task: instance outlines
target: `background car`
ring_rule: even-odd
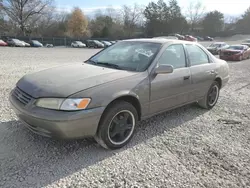
[[[20,41],[24,44],[25,47],[29,47],[32,46],[28,43],[24,41]]]
[[[246,45],[250,47],[250,39],[246,39],[248,40],[243,41],[242,45]]]
[[[0,38],[0,46],[8,46],[8,44],[2,40]]]
[[[205,41],[213,41],[214,39],[212,37],[206,36],[204,38]]]
[[[160,37],[155,37],[153,38],[158,38],[167,39],[180,40],[175,36],[158,36]]]
[[[18,39],[7,39],[7,41],[6,41],[8,45],[8,46],[17,47],[25,47],[25,44],[21,41]]]
[[[221,50],[220,57],[220,59],[227,60],[236,60],[241,61],[245,59],[249,59],[250,57],[250,47],[249,47],[245,45],[232,45],[230,46],[226,49]]]
[[[115,44],[117,42],[115,41],[108,41],[112,44]]]
[[[104,44],[99,41],[95,40],[87,40],[86,42],[86,46],[89,48],[104,48]]]
[[[46,44],[45,47],[50,48],[54,47],[54,45],[52,44]]]
[[[198,41],[197,38],[194,37],[190,35],[186,35],[185,38],[186,42],[187,41],[197,42]]]
[[[86,46],[87,45],[80,41],[75,41],[71,43],[71,47],[78,48],[85,48]]]
[[[213,43],[207,47],[208,52],[209,51],[214,55],[218,55],[222,49],[225,49],[229,47],[229,45],[227,43],[223,42],[216,42],[214,43]]]
[[[105,48],[111,46],[113,44],[107,41],[101,41],[104,45]]]
[[[198,41],[204,41],[204,38],[197,36],[194,37],[197,38]]]
[[[43,47],[43,44],[37,40],[31,40],[30,43],[31,46],[34,47]]]

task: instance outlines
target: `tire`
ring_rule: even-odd
[[[202,100],[198,101],[198,105],[202,108],[210,110],[211,109],[215,106],[218,100],[220,93],[220,86],[218,82],[216,81],[214,81],[210,87],[207,93]],[[210,95],[213,89],[217,89],[216,97],[215,98],[213,102],[210,101],[209,98],[210,100]]]
[[[138,115],[137,111],[133,105],[127,102],[123,101],[117,101],[111,105],[104,113],[100,121],[98,130],[96,136],[94,137],[97,142],[100,145],[104,148],[113,150],[122,148],[123,147],[131,140],[134,134],[136,125],[138,121]],[[120,116],[123,114],[129,115],[129,117],[126,122],[129,120],[132,123],[129,123],[131,128],[131,130],[127,130],[126,128],[126,124],[125,123],[122,127],[119,122],[120,122],[124,121],[125,115],[124,115],[122,119],[118,118]],[[121,134],[125,134],[126,133],[127,135],[123,140],[117,141]],[[119,129],[117,130],[122,129],[123,133],[114,133],[115,128]],[[110,134],[114,134],[113,138]],[[112,130],[113,128],[113,133],[111,132]],[[117,140],[114,139],[116,138]]]

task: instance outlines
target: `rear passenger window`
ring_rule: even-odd
[[[188,54],[190,60],[191,66],[200,65],[209,63],[209,59],[207,54],[199,47],[197,45],[187,44],[186,47]]]

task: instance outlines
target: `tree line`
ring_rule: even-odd
[[[216,10],[208,12],[206,12],[205,7],[200,1],[191,1],[188,7],[183,12],[177,0],[170,0],[166,1],[160,0],[150,2],[147,6],[143,5],[135,4],[131,6],[125,5],[118,9],[110,7],[105,10],[99,10],[95,12],[95,16],[89,17],[78,7],[73,8],[71,12],[59,11],[55,5],[54,0],[0,0],[0,35],[32,36],[41,37],[60,37],[87,38],[91,37],[96,38],[107,38],[114,39],[127,38],[142,37],[165,36],[173,33],[188,34],[203,36],[207,35],[212,36],[240,34],[250,34],[250,7],[239,17],[225,17],[224,14]]]

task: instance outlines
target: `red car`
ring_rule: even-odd
[[[244,45],[233,45],[225,49],[221,50],[220,55],[220,59],[227,60],[236,60],[241,61],[245,59],[249,59],[250,57],[250,48],[248,46]]]
[[[198,41],[197,38],[194,37],[190,35],[186,35],[185,38],[186,42],[187,41],[197,42]]]
[[[0,46],[8,46],[8,44],[2,40],[0,40]]]

